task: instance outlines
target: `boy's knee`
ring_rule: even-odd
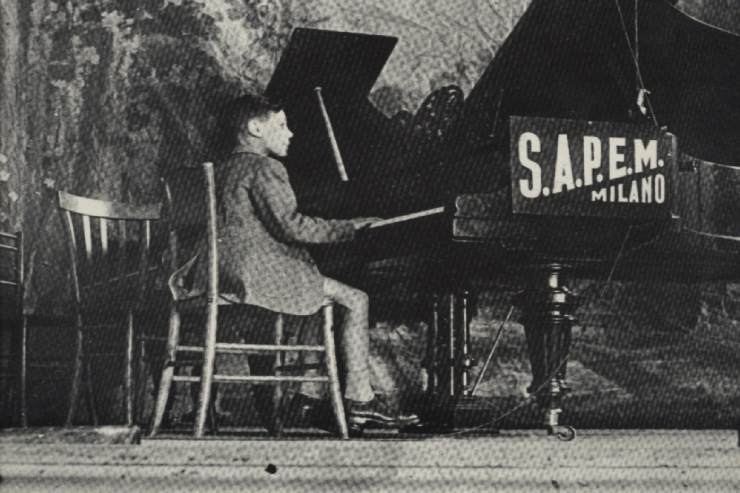
[[[358,304],[359,304],[366,309],[369,307],[369,295],[365,292],[361,290],[358,289],[357,292]]]
[[[367,293],[359,289],[327,278],[324,285],[324,291],[327,296],[333,300],[346,307],[354,310],[367,311],[369,307],[369,297]]]
[[[351,296],[349,298],[350,304],[349,308],[356,311],[363,312],[368,311],[369,307],[369,297],[367,293],[359,289],[353,288],[351,292]]]

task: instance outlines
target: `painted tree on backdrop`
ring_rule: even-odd
[[[423,49],[415,55],[411,68],[410,80],[421,81],[418,85],[410,84],[401,87],[397,84],[385,84],[375,90],[371,96],[374,103],[390,117],[403,110],[413,112],[427,94],[440,87],[451,84],[459,85],[467,95],[529,4],[531,0],[485,0],[461,9],[454,9],[444,0],[430,0],[423,10],[423,16],[418,12],[409,10],[404,12],[376,7],[370,13],[372,20],[382,26],[382,31],[397,32],[402,29],[413,34],[421,33],[419,37],[424,38],[424,33],[431,32],[434,37],[442,40],[437,51]],[[351,7],[345,7],[345,12],[359,30],[370,21],[367,16],[352,15]],[[433,70],[427,71],[427,65],[422,61],[430,59],[438,62]]]
[[[143,202],[159,198],[159,172],[179,166],[193,164],[209,157],[215,142],[211,139],[220,108],[239,91],[263,87],[294,25],[312,25],[314,20],[287,0],[82,0],[74,3],[60,0],[2,1],[0,20],[4,26],[0,46],[0,61],[7,68],[2,75],[0,120],[0,228],[25,230],[30,258],[40,267],[30,279],[29,303],[49,293],[47,311],[64,311],[64,270],[55,259],[62,258],[62,232],[53,209],[55,188],[108,199]]]

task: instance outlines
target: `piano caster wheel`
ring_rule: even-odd
[[[565,442],[572,441],[576,438],[577,434],[576,430],[574,427],[566,425],[557,425],[555,426],[548,426],[547,429],[548,435],[556,435],[557,439]]]

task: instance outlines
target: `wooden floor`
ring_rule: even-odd
[[[251,439],[208,439],[197,441],[182,437],[145,440],[137,445],[54,443],[21,443],[0,440],[1,491],[14,491],[254,491],[518,491],[590,490],[608,491],[740,491],[740,450],[737,431],[702,431],[604,430],[580,432],[574,441],[562,442],[539,431],[506,431],[497,436],[479,437],[462,435],[421,439],[395,438],[356,439],[344,442],[332,438],[289,440]]]

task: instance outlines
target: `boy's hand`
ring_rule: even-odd
[[[382,218],[374,217],[359,217],[350,219],[356,231],[367,227],[373,223],[382,220]]]

